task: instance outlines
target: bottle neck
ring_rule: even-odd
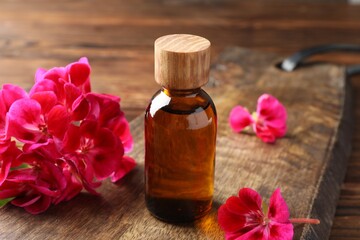
[[[200,87],[195,89],[178,90],[176,89],[168,89],[164,87],[160,90],[170,97],[183,97],[192,96],[198,94],[201,89]]]

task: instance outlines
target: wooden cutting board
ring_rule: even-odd
[[[216,164],[215,193],[213,211],[206,217],[191,224],[173,225],[164,223],[152,217],[146,209],[144,201],[143,172],[144,160],[143,115],[131,122],[132,133],[134,137],[135,146],[131,156],[135,158],[138,165],[130,174],[116,184],[106,182],[99,190],[102,196],[98,197],[83,193],[72,200],[52,207],[45,213],[35,216],[28,214],[22,209],[11,206],[7,206],[0,210],[0,239],[223,239],[223,234],[217,223],[217,209],[230,195],[236,195],[241,187],[250,187],[256,189],[267,201],[274,189],[280,187],[291,211],[291,217],[305,217],[320,218],[321,224],[316,226],[295,225],[295,239],[328,239],[341,184],[346,170],[346,164],[350,151],[352,123],[350,97],[350,86],[347,80],[344,67],[328,64],[318,64],[308,65],[290,73],[279,70],[275,65],[282,59],[274,55],[254,52],[239,48],[229,48],[223,52],[212,68],[211,78],[206,90],[212,97],[217,107],[219,119]],[[255,112],[256,100],[263,93],[269,93],[277,97],[286,107],[288,112],[288,134],[273,145],[264,143],[251,132],[241,134],[233,133],[228,124],[228,116],[231,109],[238,103]]]

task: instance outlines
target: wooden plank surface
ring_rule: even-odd
[[[105,92],[119,95],[123,98],[122,106],[126,112],[128,119],[132,119],[143,111],[149,98],[157,88],[153,78],[153,42],[156,37],[169,33],[182,32],[198,34],[209,38],[213,44],[213,60],[228,45],[238,45],[254,49],[282,54],[289,54],[301,48],[324,43],[335,42],[360,44],[360,5],[351,5],[342,0],[323,1],[319,0],[287,1],[283,0],[241,1],[192,0],[182,1],[175,0],[133,1],[109,0],[50,1],[40,0],[2,0],[0,4],[0,83],[11,82],[30,88],[36,67],[49,67],[63,65],[84,55],[89,56],[93,69],[93,89],[98,92]],[[360,239],[360,234],[360,177],[360,166],[359,162],[360,150],[359,139],[360,129],[355,125],[352,154],[345,183],[342,188],[340,199],[331,236],[331,239]],[[356,55],[328,54],[315,59],[348,63],[360,63],[360,58]],[[359,104],[360,78],[354,79],[355,122],[360,120]],[[80,196],[81,201],[87,202],[88,196]],[[27,224],[31,230],[31,225],[24,220],[16,224]],[[67,203],[70,208],[73,203]],[[45,236],[46,232],[38,236]]]
[[[274,55],[258,53],[239,48],[230,48],[223,53],[217,63],[213,65],[210,85],[207,89],[216,104],[219,119],[216,164],[214,204],[211,214],[193,224],[175,225],[163,223],[150,215],[144,205],[143,165],[144,158],[143,115],[131,122],[135,145],[132,156],[139,164],[132,173],[116,185],[107,182],[100,190],[102,197],[98,198],[83,194],[70,202],[56,206],[40,216],[31,216],[25,212],[13,207],[6,207],[0,216],[0,228],[7,231],[1,233],[4,239],[30,239],[34,238],[49,239],[195,239],[222,239],[223,234],[217,223],[217,209],[228,197],[237,193],[238,189],[245,186],[254,188],[267,198],[275,188],[280,187],[291,210],[291,216],[318,217],[323,223],[318,226],[296,225],[295,239],[328,239],[341,183],[345,174],[347,157],[350,151],[349,98],[344,68],[327,64],[310,66],[291,73],[282,72],[276,66],[280,58]],[[232,107],[240,103],[254,110],[257,97],[265,92],[276,95],[288,110],[288,135],[273,145],[265,144],[252,134],[237,134],[232,132],[228,125],[227,117]],[[33,224],[18,224],[25,221]],[[52,229],[49,235],[45,229]]]

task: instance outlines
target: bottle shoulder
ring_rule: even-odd
[[[210,97],[203,89],[198,89],[200,90],[194,92],[190,94],[182,95],[171,94],[168,92],[161,90],[155,93],[150,102],[148,107],[146,111],[153,115],[160,109],[163,111],[176,114],[190,114],[198,112],[203,111],[210,108],[210,112],[216,115],[216,111],[214,103]]]

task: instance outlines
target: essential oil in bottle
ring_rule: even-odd
[[[215,152],[217,123],[216,109],[213,102],[207,93],[200,88],[208,82],[210,62],[210,43],[207,39],[197,36],[185,34],[176,34],[160,37],[155,42],[155,80],[162,88],[154,95],[145,113],[145,195],[147,208],[156,217],[164,221],[173,222],[187,222],[200,218],[205,215],[211,210],[214,185]]]

